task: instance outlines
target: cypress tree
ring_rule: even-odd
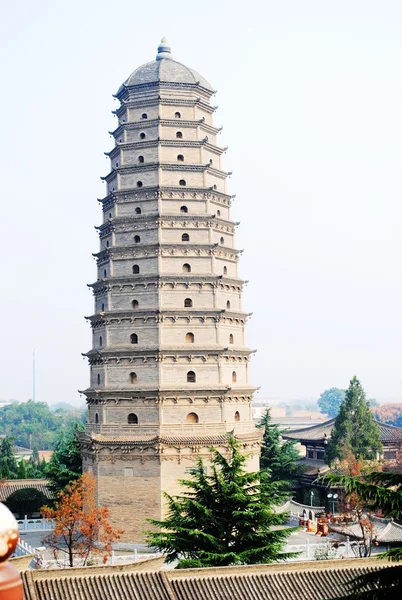
[[[264,429],[261,446],[260,468],[262,472],[269,470],[272,480],[277,481],[293,481],[297,475],[301,473],[302,469],[299,462],[300,455],[296,447],[297,442],[292,440],[286,441],[282,441],[280,428],[277,424],[273,424],[271,419],[270,410],[268,408],[257,427]]]
[[[364,391],[358,379],[355,375],[350,382],[350,385],[345,394],[345,399],[341,405],[327,448],[326,457],[327,464],[331,464],[335,459],[344,460],[351,451],[356,457],[368,460],[376,460],[378,452],[382,450],[379,428],[370,411],[369,403],[366,399]]]
[[[168,505],[168,513],[165,521],[149,520],[159,531],[147,533],[148,544],[167,554],[167,562],[178,561],[178,568],[203,567],[263,563],[284,560],[294,555],[281,551],[286,539],[294,529],[280,526],[286,521],[287,515],[283,513],[278,514],[273,510],[274,505],[280,504],[285,494],[283,484],[270,481],[266,475],[258,472],[248,473],[244,467],[247,458],[240,453],[239,446],[233,437],[229,437],[229,457],[224,456],[216,450],[212,449],[211,474],[207,475],[203,459],[199,459],[196,467],[191,470],[192,479],[179,481],[185,489],[184,495],[172,497],[165,493]]]

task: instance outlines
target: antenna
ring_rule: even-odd
[[[32,400],[35,401],[35,395],[36,389],[35,391],[36,379],[36,373],[35,354],[35,349],[33,349],[32,360]]]

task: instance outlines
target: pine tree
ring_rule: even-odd
[[[287,515],[274,513],[273,504],[280,504],[285,494],[282,484],[268,480],[267,476],[258,472],[248,473],[244,466],[247,458],[240,453],[239,444],[230,436],[229,441],[229,458],[224,457],[219,451],[212,449],[211,474],[207,475],[203,459],[199,459],[196,467],[191,470],[192,479],[179,481],[186,490],[183,495],[173,497],[165,494],[168,505],[168,515],[164,521],[149,520],[160,531],[147,533],[149,544],[167,555],[167,562],[178,561],[178,568],[203,567],[263,563],[284,560],[293,555],[282,552],[283,545],[293,529],[279,526],[286,521]]]
[[[13,450],[14,438],[9,437],[5,436],[1,441],[0,448],[0,477],[7,479],[15,479],[17,474],[17,468],[18,470],[17,462],[15,458]]]
[[[357,457],[368,460],[375,460],[378,452],[382,450],[379,428],[370,411],[369,404],[366,399],[364,391],[358,379],[354,376],[351,381],[349,387],[346,392],[345,399],[341,406],[327,447],[326,458],[327,463],[330,464],[336,459],[342,460],[351,452]]]
[[[17,470],[17,478],[20,479],[26,479],[27,477],[27,469],[26,462],[24,459],[20,459]]]
[[[82,460],[80,447],[76,435],[76,428],[73,428],[67,431],[63,430],[57,441],[55,450],[48,465],[46,467],[46,474],[50,482],[50,486],[53,491],[57,493],[63,489],[81,476],[82,472]]]
[[[261,471],[269,470],[271,477],[273,481],[293,481],[298,474],[302,471],[299,461],[300,455],[296,447],[297,441],[282,441],[280,428],[277,424],[273,424],[271,419],[270,410],[268,408],[257,427],[264,428],[261,449],[260,467]]]

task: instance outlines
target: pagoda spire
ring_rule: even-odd
[[[157,62],[158,61],[164,59],[172,59],[171,51],[171,47],[170,47],[166,37],[163,37],[158,47],[158,53],[156,57]]]

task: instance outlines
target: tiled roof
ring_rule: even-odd
[[[55,570],[26,571],[22,573],[25,600],[140,600],[254,600],[258,599],[275,600],[293,600],[303,596],[303,600],[324,600],[348,593],[348,584],[358,576],[376,570],[389,567],[389,563],[368,559],[348,561],[315,561],[311,563],[293,563],[184,570],[142,571],[128,570],[138,568],[139,564],[120,566],[82,569],[71,569],[67,575],[65,569],[61,577]]]
[[[199,435],[185,435],[157,436],[153,435],[149,436],[145,435],[140,436],[128,435],[108,435],[92,433],[91,437],[95,442],[107,444],[107,443],[122,444],[143,445],[164,444],[168,445],[175,444],[189,444],[210,446],[220,444],[227,444],[229,433],[225,434],[213,434],[201,436]],[[253,440],[260,437],[260,433],[256,431],[244,434],[236,434],[235,437],[241,441]]]
[[[372,517],[371,519],[373,523],[373,538],[375,538],[377,542],[386,544],[391,543],[402,543],[402,526],[390,519],[386,519],[377,517]],[[362,539],[362,534],[361,529],[358,523],[353,523],[346,525],[331,525],[331,530],[335,532],[344,534],[357,539]]]
[[[290,431],[282,434],[283,439],[293,439],[301,441],[320,441],[330,437],[333,428],[335,423],[335,417],[321,424],[305,428]],[[390,442],[402,442],[402,428],[383,423],[376,421],[379,427],[381,442],[385,443]]]
[[[20,480],[7,480],[1,483],[0,488],[0,501],[4,502],[12,493],[18,490],[25,488],[34,488],[41,492],[49,499],[54,497],[48,486],[49,486],[49,481],[44,479],[22,479]]]
[[[314,513],[319,512],[325,512],[325,506],[314,506],[302,504],[295,501],[291,499],[281,506],[275,508],[275,512],[279,513],[286,512],[290,513],[292,515],[302,514],[304,510],[308,511],[312,509]]]

